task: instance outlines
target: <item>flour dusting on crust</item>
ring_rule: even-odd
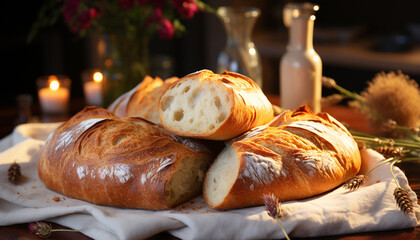
[[[243,170],[240,175],[241,178],[251,178],[255,184],[269,184],[279,176],[286,177],[286,173],[283,168],[281,161],[277,161],[270,158],[265,157],[252,153],[247,153],[243,154],[244,165]],[[251,185],[250,187],[252,188],[255,186]]]
[[[157,169],[157,170],[146,172],[148,173],[143,173],[141,177],[141,183],[144,184],[149,181],[150,182],[155,181],[155,177],[157,173],[161,171],[175,163],[175,159],[173,155],[168,155],[170,156],[160,157],[162,158],[157,158],[153,160],[152,161],[153,167],[156,163],[159,167],[157,168],[155,167],[150,168],[153,169]]]
[[[58,136],[57,145],[55,148],[56,151],[62,148],[63,148],[67,147],[70,143],[76,140],[80,135],[91,127],[95,124],[101,121],[105,120],[105,118],[91,118],[93,119],[89,119],[85,120],[63,132]]]
[[[80,166],[76,169],[79,179],[82,179],[88,176],[89,176],[94,179],[98,175],[100,179],[111,178],[117,178],[120,183],[124,183],[126,182],[133,177],[133,175],[130,170],[130,165],[128,164],[116,164],[114,165],[109,165],[101,167],[96,170],[90,170],[88,166]]]

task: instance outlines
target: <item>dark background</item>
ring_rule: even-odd
[[[72,79],[71,98],[83,98],[83,94],[80,74],[85,69],[94,67],[88,57],[92,50],[87,48],[86,39],[81,39],[70,33],[64,24],[60,24],[42,31],[31,44],[26,44],[26,38],[32,24],[35,20],[42,1],[1,1],[0,13],[1,21],[0,55],[2,59],[1,68],[2,86],[0,90],[0,110],[16,106],[16,95],[26,93],[32,95],[34,100],[34,105],[38,104],[35,81],[40,76],[52,74],[66,74]],[[346,27],[360,25],[366,27],[367,31],[360,37],[364,38],[387,35],[398,33],[408,35],[407,24],[412,23],[420,24],[420,1],[401,0],[397,1],[327,1],[316,1],[321,7],[317,15],[316,26],[331,27]],[[189,73],[205,68],[215,70],[216,56],[223,48],[225,36],[223,27],[216,17],[209,14],[201,13],[191,21],[185,22],[187,29],[187,34],[180,38],[169,40],[161,40],[156,38],[151,46],[151,54],[164,54],[173,58],[175,62],[175,70],[174,75],[181,77]],[[214,7],[227,4],[238,5],[254,5],[262,8],[262,14],[256,26],[257,30],[274,31],[286,31],[281,21],[280,11],[286,1],[207,1]],[[382,69],[363,69],[350,66],[332,66],[324,65],[324,75],[347,80],[345,85],[352,90],[358,91],[364,88],[366,82]],[[416,80],[420,80],[419,76],[410,76]],[[418,46],[419,42],[413,42],[414,46]],[[354,78],[361,79],[355,82]],[[279,63],[274,62],[273,66]]]

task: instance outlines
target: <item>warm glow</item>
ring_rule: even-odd
[[[312,8],[316,11],[320,10],[319,9],[319,6],[317,5],[316,5]]]
[[[249,51],[250,56],[251,55],[255,55],[256,53],[256,52],[255,48],[250,48]]]
[[[49,86],[51,90],[56,91],[59,87],[60,84],[59,84],[58,80],[53,80],[50,82],[50,86]]]
[[[292,14],[293,17],[295,18],[299,17],[300,13],[301,12],[297,9],[293,9]]]
[[[103,80],[103,76],[101,72],[95,72],[93,75],[93,80],[98,83],[102,81]]]

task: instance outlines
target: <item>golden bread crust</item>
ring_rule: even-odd
[[[208,165],[212,159],[211,155],[206,148],[191,140],[174,136],[159,126],[141,118],[128,118],[120,119],[104,109],[96,107],[87,107],[63,124],[49,137],[40,153],[38,161],[38,175],[48,188],[68,196],[97,204],[129,208],[154,209],[169,209],[188,199],[174,200],[168,194],[168,184],[186,159],[194,159]],[[200,193],[195,192],[194,196]]]
[[[167,129],[177,135],[212,140],[225,140],[233,138],[254,127],[265,124],[272,120],[274,116],[272,105],[256,83],[247,77],[240,74],[226,71],[220,74],[216,74],[208,70],[203,70],[188,75],[180,79],[174,84],[170,86],[163,92],[159,101],[159,108],[162,125]],[[221,97],[221,104],[224,105],[232,104],[225,115],[221,124],[218,122],[209,122],[204,125],[216,125],[217,127],[209,129],[189,130],[190,122],[185,122],[184,126],[180,126],[177,119],[171,119],[174,113],[166,114],[167,108],[164,102],[168,97],[183,98],[187,98],[187,95],[182,95],[184,92],[174,95],[172,90],[186,83],[188,83],[197,88],[201,88],[210,93],[212,85],[218,85],[226,92],[226,96],[211,95],[211,97]],[[200,106],[194,106],[194,100],[183,105],[193,105],[191,110],[197,111],[197,107],[203,112],[210,112],[209,105],[203,104]],[[188,115],[188,108],[183,108],[183,115]],[[215,110],[213,116],[207,116],[214,119],[218,113]],[[210,98],[205,100],[210,103]]]
[[[141,83],[139,83],[136,87],[122,95],[112,103],[110,105],[108,108],[109,111],[113,113],[117,116],[121,118],[126,117],[140,117],[150,121],[159,125],[160,119],[158,108],[158,101],[160,96],[165,89],[178,79],[177,77],[174,77],[167,79],[164,82],[160,77],[153,78],[149,76],[146,76]]]
[[[332,117],[325,113],[314,114],[306,107],[301,107],[292,112],[288,110],[268,124],[252,130],[233,140],[230,147],[235,153],[233,156],[238,163],[239,169],[234,174],[234,181],[227,194],[218,202],[213,201],[211,190],[212,186],[209,172],[213,171],[211,166],[207,174],[204,185],[204,197],[209,206],[218,209],[230,209],[260,205],[264,204],[263,199],[264,194],[273,193],[282,201],[296,200],[311,197],[333,189],[357,174],[361,165],[361,159],[357,144],[345,127]],[[219,157],[215,162],[220,161],[228,161]],[[223,183],[222,179],[216,180]]]

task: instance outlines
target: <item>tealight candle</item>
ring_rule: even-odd
[[[41,106],[41,108],[44,113],[55,114],[65,114],[68,109],[68,105],[70,96],[70,92],[69,88],[70,84],[70,80],[68,77],[51,75],[52,76],[43,77],[39,78],[37,82],[38,86],[38,94]]]
[[[96,69],[92,69],[94,70],[87,70],[82,73],[83,85],[86,102],[87,106],[88,105],[102,106],[102,83],[103,77],[102,73],[98,70]]]

